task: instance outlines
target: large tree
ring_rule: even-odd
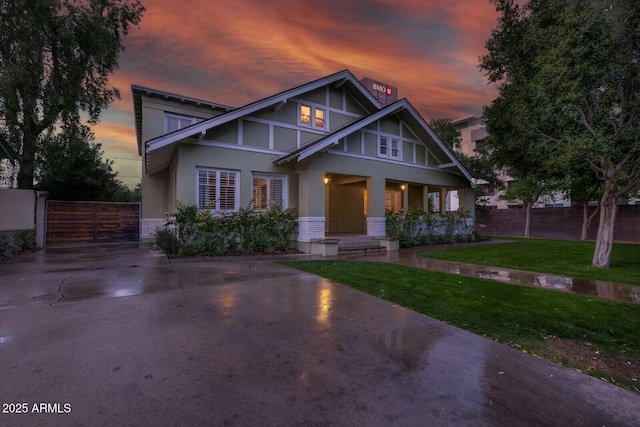
[[[134,201],[134,192],[117,178],[117,172],[113,171],[111,161],[103,159],[101,144],[95,142],[93,134],[87,126],[72,126],[43,140],[42,146],[37,161],[36,176],[42,191],[46,191],[49,198],[55,200],[74,200],[119,201]]]
[[[37,157],[45,140],[58,132],[80,126],[82,112],[90,124],[97,123],[102,110],[120,96],[118,90],[109,85],[108,76],[117,68],[119,55],[123,48],[123,39],[132,25],[139,25],[144,8],[138,0],[0,0],[0,136],[4,137],[18,154],[19,170],[17,180],[18,188],[33,188]]]
[[[592,265],[599,267],[609,267],[618,199],[637,190],[640,185],[640,62],[640,9],[634,0],[532,0],[521,6],[510,0],[492,0],[501,16],[486,45],[489,53],[481,58],[480,65],[492,83],[499,84],[500,95],[485,112],[489,132],[506,141],[499,133],[501,124],[512,131],[518,128],[525,137],[522,147],[543,146],[534,150],[544,156],[544,164],[550,173],[571,173],[567,165],[579,163],[589,168],[602,183],[603,192],[599,202],[600,219]],[[507,145],[516,146],[513,132]],[[498,143],[495,151],[502,150]]]

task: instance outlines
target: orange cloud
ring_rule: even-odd
[[[138,29],[134,29],[125,40],[126,50],[121,57],[120,68],[110,79],[112,85],[121,89],[122,100],[113,103],[96,129],[96,136],[105,150],[120,157],[137,157],[130,84],[137,84],[237,107],[348,67],[359,78],[370,77],[398,87],[400,96],[408,99],[426,119],[476,114],[496,96],[496,89],[487,85],[478,67],[478,57],[484,53],[484,44],[496,22],[497,14],[489,1],[453,0],[446,2],[439,0],[327,0],[320,2],[274,0],[267,2],[259,0],[217,0],[213,2],[181,0],[179,8],[171,0],[155,0],[146,4],[147,10]]]

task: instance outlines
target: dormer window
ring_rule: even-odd
[[[394,159],[400,159],[400,141],[397,139],[391,138],[384,136],[379,136],[378,155],[380,157],[384,157]]]
[[[300,125],[312,127],[312,128],[325,129],[326,123],[326,113],[324,109],[319,108],[302,104],[300,107],[300,114],[299,119]]]
[[[191,125],[199,122],[203,120],[203,119],[198,118],[190,116],[186,116],[166,113],[165,116],[165,133],[170,133],[187,127]]]

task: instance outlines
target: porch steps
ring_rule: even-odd
[[[348,235],[346,236],[335,236],[339,239],[338,248],[338,255],[353,254],[358,254],[377,253],[386,252],[386,248],[381,245],[379,240],[375,239],[374,237],[357,235],[352,236]]]

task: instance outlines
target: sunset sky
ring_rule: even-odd
[[[496,88],[488,85],[478,66],[478,57],[485,52],[484,45],[498,16],[489,0],[328,0],[321,1],[293,0],[143,0],[146,10],[139,29],[135,27],[125,39],[126,49],[120,60],[120,68],[110,79],[111,84],[120,89],[123,98],[102,114],[102,122],[94,128],[96,138],[124,182],[131,186],[138,182],[142,170],[135,139],[131,85],[135,84],[236,107],[348,68],[359,79],[367,77],[398,87],[399,98],[408,98],[426,120],[437,118],[456,118],[480,112],[497,94]]]

